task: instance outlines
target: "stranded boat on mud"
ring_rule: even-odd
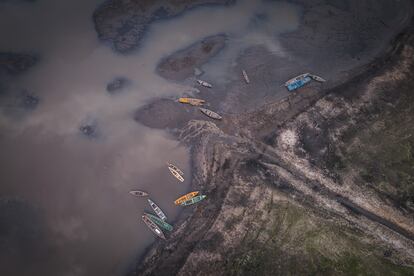
[[[191,199],[184,202],[179,205],[185,206],[188,206],[199,202],[206,198],[206,195],[198,195],[198,196],[191,198]]]
[[[164,221],[159,218],[158,217],[151,214],[145,213],[146,217],[147,216],[155,223],[160,227],[166,230],[171,231],[173,230],[173,227],[171,225]]]
[[[305,73],[289,80],[284,84],[290,92],[291,91],[295,90],[303,86],[311,81],[312,79],[319,82],[325,82],[326,80],[318,76],[310,74],[311,73]]]
[[[218,114],[217,113],[205,108],[199,108],[201,112],[209,117],[217,120],[221,120],[223,118]]]
[[[143,191],[137,190],[133,190],[129,192],[130,194],[136,196],[141,197],[148,196],[148,193],[147,193]]]
[[[205,102],[205,100],[193,98],[182,97],[177,100],[181,103],[188,104],[195,106],[200,106],[204,104]]]
[[[172,167],[168,166],[168,168],[172,175],[181,182],[184,182],[183,173],[179,170],[175,169]]]
[[[151,207],[158,216],[160,219],[164,220],[168,219],[167,218],[163,211],[150,199],[148,199],[148,201]]]
[[[178,167],[171,163],[167,163],[168,167],[174,170],[179,174],[182,176],[184,176],[184,174]]]
[[[165,240],[166,238],[162,231],[161,230],[148,216],[144,214],[143,216],[142,214],[142,219],[149,229],[159,237]]]
[[[245,70],[242,70],[242,73],[245,80],[248,85],[250,82],[250,81],[247,74]]]
[[[200,193],[197,191],[193,192],[191,192],[187,194],[180,197],[176,200],[174,202],[175,205],[180,205],[184,202],[189,200],[198,195]]]
[[[212,85],[205,81],[197,79],[198,80],[196,80],[199,85],[209,88],[212,88]]]

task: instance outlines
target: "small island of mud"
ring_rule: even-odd
[[[183,80],[193,75],[195,69],[201,66],[223,49],[225,47],[225,43],[227,36],[223,34],[212,36],[206,38],[201,41],[194,44],[183,50],[177,52],[162,60],[157,67],[157,73],[164,78],[171,80]]]

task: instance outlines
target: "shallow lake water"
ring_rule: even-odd
[[[11,273],[15,265],[20,267],[15,275],[37,272],[47,275],[115,275],[124,273],[155,238],[141,221],[140,214],[149,207],[145,199],[136,198],[128,194],[130,189],[141,189],[150,193],[151,197],[166,213],[170,221],[174,221],[180,209],[173,205],[173,200],[188,191],[191,179],[189,150],[175,141],[164,131],[152,130],[133,121],[133,112],[154,97],[175,98],[192,86],[191,80],[181,83],[170,82],[155,75],[155,68],[160,59],[207,36],[222,33],[229,34],[229,42],[225,49],[202,68],[205,72],[204,77],[220,85],[225,83],[239,52],[253,45],[264,45],[275,55],[286,55],[277,41],[277,34],[296,29],[300,20],[300,9],[296,6],[280,2],[240,1],[229,7],[210,6],[194,9],[180,16],[160,21],[151,25],[142,43],[134,53],[122,57],[98,41],[91,15],[101,0],[67,1],[45,0],[32,2],[0,3],[0,52],[30,52],[38,55],[40,61],[26,73],[12,79],[6,84],[11,96],[2,98],[0,121],[0,216],[3,217],[0,238],[4,245],[0,250],[0,271]],[[22,91],[27,91],[40,99],[34,110],[24,110],[10,105],[8,101]],[[117,94],[111,94],[106,91],[106,85],[117,76],[128,79],[131,83]],[[168,160],[176,164],[186,172],[186,183],[180,183],[171,176],[165,165]],[[83,125],[92,125],[95,134],[88,138],[78,129]]]

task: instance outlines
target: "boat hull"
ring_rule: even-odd
[[[180,103],[193,105],[194,106],[200,106],[204,104],[205,102],[204,100],[193,98],[179,98],[179,100],[178,100]]]
[[[194,197],[191,199],[182,203],[181,206],[187,206],[192,205],[201,201],[205,199],[206,197],[206,195],[200,195],[195,197]]]
[[[180,205],[184,202],[189,200],[198,195],[200,193],[197,191],[193,192],[191,192],[187,194],[180,197],[176,200],[174,202],[175,205]]]
[[[160,238],[165,240],[166,238],[164,234],[160,228],[146,215],[142,215],[142,219],[149,229]]]
[[[179,174],[182,176],[184,176],[184,173],[176,166],[170,163],[167,163],[168,167],[174,170]]]
[[[310,82],[311,80],[311,78],[307,76],[301,79],[299,79],[287,85],[287,89],[290,91],[292,91],[302,87],[306,84]]]
[[[245,70],[243,70],[242,73],[246,83],[249,84],[250,82],[249,78]]]
[[[132,195],[139,197],[143,197],[148,196],[148,193],[147,193],[143,191],[136,190],[128,192]]]
[[[168,167],[169,170],[174,177],[181,182],[184,182],[184,178],[175,170],[170,167]]]
[[[206,82],[201,80],[197,80],[197,83],[202,86],[209,88],[212,88],[212,85]]]
[[[152,221],[160,227],[168,231],[172,231],[173,229],[173,227],[171,225],[164,221],[159,218],[158,217],[151,214],[145,213],[145,215],[149,217]]]
[[[160,219],[164,220],[168,219],[167,218],[163,211],[150,199],[148,199],[148,202],[151,207]]]
[[[209,117],[213,119],[219,120],[223,119],[221,118],[223,117],[218,114],[217,113],[205,108],[199,108],[202,113]]]

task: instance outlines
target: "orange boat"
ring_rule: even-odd
[[[180,205],[182,203],[191,199],[199,194],[199,191],[194,191],[182,196],[176,200],[174,202],[175,205]]]
[[[194,106],[200,106],[204,104],[205,102],[205,100],[193,98],[189,98],[183,97],[185,98],[179,98],[178,100],[180,103],[193,105]]]

